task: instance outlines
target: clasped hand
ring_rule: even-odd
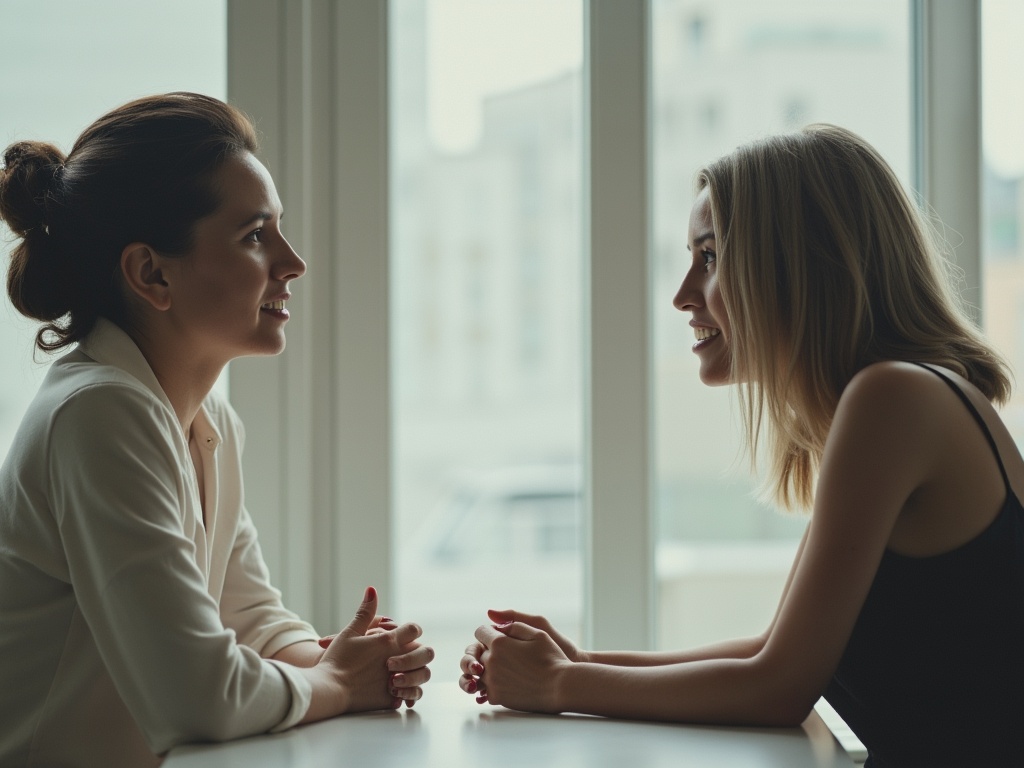
[[[422,687],[431,677],[427,666],[434,657],[433,649],[416,642],[423,630],[413,623],[398,625],[391,619],[377,616],[377,593],[371,586],[366,591],[364,599],[351,623],[337,635],[323,638],[319,643],[326,649],[316,669],[331,681],[330,689],[335,692],[330,708],[337,713],[401,707],[402,701],[410,708],[422,695]]]
[[[460,663],[460,686],[465,692],[476,695],[476,701],[482,704],[486,702],[515,709],[554,713],[561,711],[558,680],[561,674],[575,662],[583,661],[584,654],[570,640],[554,629],[544,617],[525,614],[513,611],[489,611],[488,615],[495,623],[482,625],[475,632],[476,641],[467,647]]]

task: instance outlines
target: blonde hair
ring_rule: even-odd
[[[746,145],[698,172],[698,189],[708,189],[719,258],[717,265],[721,294],[730,321],[733,379],[738,382],[742,416],[752,463],[757,464],[759,439],[765,437],[771,475],[765,491],[785,507],[810,507],[823,447],[842,391],[857,372],[876,361],[895,360],[935,363],[962,374],[994,402],[1005,402],[1011,390],[1006,363],[985,341],[950,288],[947,267],[924,220],[883,158],[859,136],[836,126],[821,124]]]

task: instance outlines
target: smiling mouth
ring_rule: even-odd
[[[694,329],[695,337],[698,342],[707,340],[715,337],[720,334],[720,330],[713,328],[698,327]]]
[[[285,308],[286,303],[285,300],[278,300],[266,303],[261,306],[261,309],[280,310],[286,309]]]

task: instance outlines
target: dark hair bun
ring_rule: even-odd
[[[24,141],[10,145],[4,153],[4,167],[0,172],[0,218],[6,221],[14,233],[26,238],[31,232],[44,229],[47,222],[47,207],[55,179],[63,170],[65,156],[58,148],[49,143],[29,141]]]
[[[51,321],[61,317],[70,310],[69,287],[73,282],[55,258],[58,252],[48,231],[49,220],[54,202],[58,195],[58,178],[63,172],[65,155],[50,143],[26,141],[12,144],[4,153],[4,166],[0,173],[0,216],[22,240],[12,251],[8,274],[8,293],[15,307],[26,316],[45,321]]]

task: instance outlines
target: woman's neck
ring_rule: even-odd
[[[194,349],[177,337],[165,334],[131,333],[133,339],[148,363],[177,416],[185,439],[189,438],[193,421],[204,401],[222,372],[225,364],[197,357]]]

